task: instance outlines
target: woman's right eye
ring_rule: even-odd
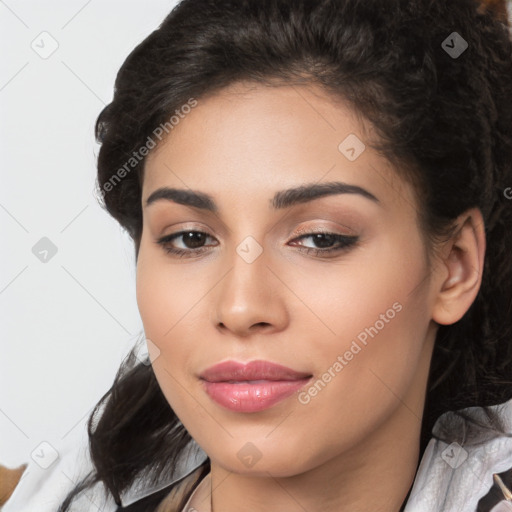
[[[207,238],[213,238],[207,233],[199,231],[187,230],[189,231],[183,231],[165,236],[156,241],[157,243],[162,246],[167,253],[176,255],[182,257],[186,255],[194,256],[194,255],[199,254],[208,250],[203,246],[199,246]],[[185,249],[173,247],[174,240],[181,238],[185,248]]]

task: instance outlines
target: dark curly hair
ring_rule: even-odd
[[[237,81],[246,80],[262,84],[316,84],[345,101],[374,125],[380,140],[372,146],[394,164],[397,173],[415,185],[423,233],[430,244],[451,235],[455,219],[470,208],[479,207],[484,217],[487,249],[481,288],[469,310],[456,324],[439,326],[434,349],[423,417],[420,448],[422,454],[430,438],[434,422],[444,412],[474,406],[489,407],[512,399],[512,201],[506,191],[512,187],[512,53],[510,31],[500,2],[489,2],[490,7],[473,0],[204,0],[182,0],[161,25],[131,52],[116,76],[114,100],[101,111],[96,124],[96,136],[101,145],[98,157],[98,193],[105,208],[133,238],[137,258],[142,232],[141,192],[145,158],[135,158],[158,128],[193,98],[199,100]],[[132,351],[122,364],[109,391],[100,400],[88,421],[89,446],[94,469],[69,493],[58,512],[65,512],[78,494],[99,481],[120,506],[120,495],[144,471],[171,471],[190,438],[166,400],[149,365],[139,362]],[[449,55],[442,43],[456,31],[469,45],[460,56]],[[191,486],[181,498],[182,506],[195,486]],[[207,459],[200,476],[210,469]],[[156,503],[148,503],[146,510],[154,510]],[[495,416],[496,429],[502,428]]]

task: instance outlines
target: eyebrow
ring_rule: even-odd
[[[272,208],[276,210],[288,208],[298,204],[305,203],[326,196],[338,194],[357,194],[376,203],[380,203],[379,199],[364,188],[342,182],[329,182],[325,183],[302,185],[298,187],[276,192],[274,196],[270,201]],[[194,207],[215,213],[218,213],[218,208],[212,196],[203,192],[166,187],[162,187],[154,191],[148,198],[145,205],[146,207],[154,203],[159,200],[165,200],[174,202],[182,205]]]

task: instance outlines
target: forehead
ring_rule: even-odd
[[[180,115],[167,136],[148,156],[145,163],[143,190],[143,203],[156,187],[173,185],[185,188],[203,188],[214,194],[230,189],[251,194],[258,190],[284,188],[303,182],[344,181],[371,188],[391,200],[414,201],[412,188],[400,178],[387,160],[370,148],[375,133],[371,124],[365,121],[342,100],[329,95],[318,85],[286,85],[277,87],[250,83],[236,83],[211,95],[197,100],[197,106]]]

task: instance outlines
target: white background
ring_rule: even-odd
[[[93,195],[98,147],[94,139],[94,123],[101,109],[111,101],[116,73],[131,50],[160,24],[176,3],[172,0],[131,1],[70,0],[53,1],[1,0],[0,5],[0,37],[2,52],[0,71],[0,227],[1,231],[0,278],[0,464],[14,467],[29,461],[31,452],[44,441],[57,445],[76,429],[83,428],[93,406],[109,388],[122,359],[143,333],[135,296],[135,264],[133,244],[128,236],[98,203]],[[43,237],[50,238],[58,252],[44,264],[32,252],[32,247]],[[58,42],[58,49],[45,60],[31,47],[33,40],[42,50],[51,48],[51,38],[38,37],[45,30]]]

